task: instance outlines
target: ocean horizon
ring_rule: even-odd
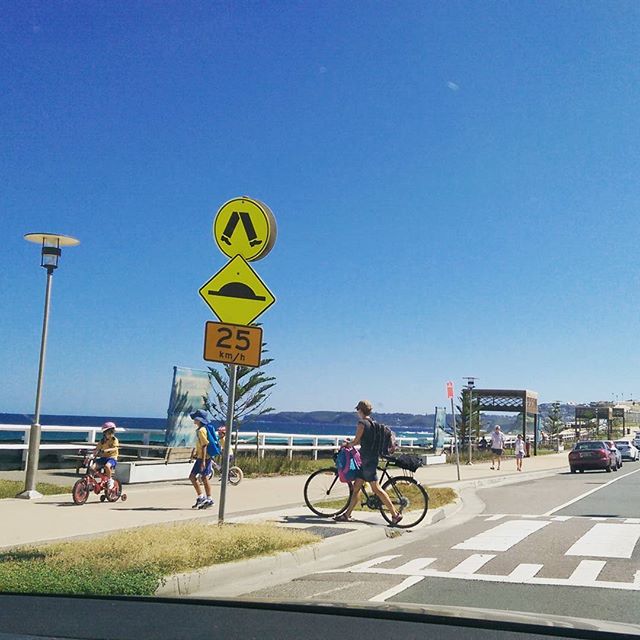
[[[126,429],[143,429],[152,431],[152,442],[163,441],[166,428],[167,418],[149,418],[139,417],[42,414],[40,422],[42,426],[63,426],[96,427],[108,420],[115,422],[118,427]],[[332,423],[323,423],[285,422],[253,420],[241,426],[241,432],[250,432],[315,435],[324,436],[334,435],[347,436],[355,434],[356,422],[354,418],[354,425],[344,425]],[[393,425],[394,430],[398,436],[422,437],[429,442],[433,437],[433,428],[422,426],[409,426]],[[19,425],[30,425],[33,418],[33,414],[0,413],[0,425],[14,424]],[[70,434],[62,432],[57,433],[43,432],[41,439],[45,442],[72,440],[79,440]],[[22,431],[0,431],[0,441],[13,441],[21,439]],[[140,435],[132,434],[128,438],[123,432],[123,441],[139,439]]]

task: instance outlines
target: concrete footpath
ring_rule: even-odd
[[[28,501],[13,499],[0,500],[0,548],[33,543],[96,535],[102,533],[141,526],[190,520],[217,521],[219,485],[214,479],[213,488],[216,505],[210,509],[202,511],[190,509],[196,496],[189,482],[185,481],[126,486],[127,502],[100,503],[97,496],[92,495],[84,506],[74,506],[70,495],[44,497],[40,500]],[[278,512],[292,521],[298,518],[305,519],[311,514],[304,505],[303,488],[306,476],[282,476],[265,478],[244,479],[240,485],[228,488],[226,521],[257,519],[273,520]],[[567,469],[567,452],[525,459],[523,473],[516,472],[514,459],[503,462],[502,471],[490,470],[490,464],[483,462],[461,468],[461,483],[457,482],[455,465],[430,466],[419,469],[415,476],[426,486],[449,486],[460,489],[471,486],[486,486],[494,482],[525,480],[533,475],[548,474]],[[72,472],[49,472],[41,473],[38,480],[70,485],[76,478]],[[22,472],[0,472],[0,479],[22,479]],[[379,514],[371,513],[372,517],[382,521]]]

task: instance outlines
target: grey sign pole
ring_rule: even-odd
[[[237,365],[233,364],[229,366],[229,380],[227,412],[226,427],[226,433],[224,446],[221,475],[221,486],[219,502],[218,524],[223,524],[224,520],[227,488],[229,471],[229,460],[231,448],[231,442],[233,431],[233,427],[235,403],[237,374]]]
[[[456,456],[457,480],[460,481],[460,467],[459,450],[456,419],[455,410],[454,399],[452,395],[451,400],[451,405],[453,425],[454,437],[455,452]]]
[[[43,497],[36,489],[37,473],[38,468],[41,433],[40,417],[41,409],[42,387],[46,354],[47,339],[53,269],[48,267],[47,274],[45,300],[43,324],[41,342],[34,419],[30,429],[27,465],[24,491],[17,497],[30,499]]]

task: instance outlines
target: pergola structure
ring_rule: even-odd
[[[474,410],[478,411],[512,413],[522,413],[522,438],[526,440],[526,429],[528,416],[532,416],[534,437],[533,442],[533,453],[537,455],[539,419],[538,404],[538,395],[535,391],[525,390],[472,389],[472,402]],[[469,388],[463,388],[463,402],[468,403]]]
[[[612,439],[612,420],[618,418],[622,418],[622,423],[623,435],[627,434],[629,430],[627,425],[627,421],[634,425],[638,423],[639,414],[624,407],[577,405],[575,408],[575,413],[574,426],[577,434],[579,437],[580,429],[593,420],[597,420],[598,426],[600,420],[607,420],[607,438]]]

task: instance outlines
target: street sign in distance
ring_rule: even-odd
[[[199,293],[205,302],[219,319],[225,323],[244,325],[250,324],[275,302],[275,297],[245,259],[238,255],[229,262],[200,288]]]
[[[447,397],[450,399],[454,397],[454,386],[453,382],[450,381],[446,383],[447,395]]]
[[[219,249],[231,259],[240,254],[246,261],[254,261],[264,258],[274,246],[277,234],[277,230],[275,218],[269,207],[260,201],[246,197],[231,199],[219,209],[214,219],[213,228],[214,239]]]
[[[262,331],[260,327],[230,324],[208,321],[205,325],[204,352],[203,360],[228,364],[235,364],[250,367],[259,367],[261,362],[262,338]]]

